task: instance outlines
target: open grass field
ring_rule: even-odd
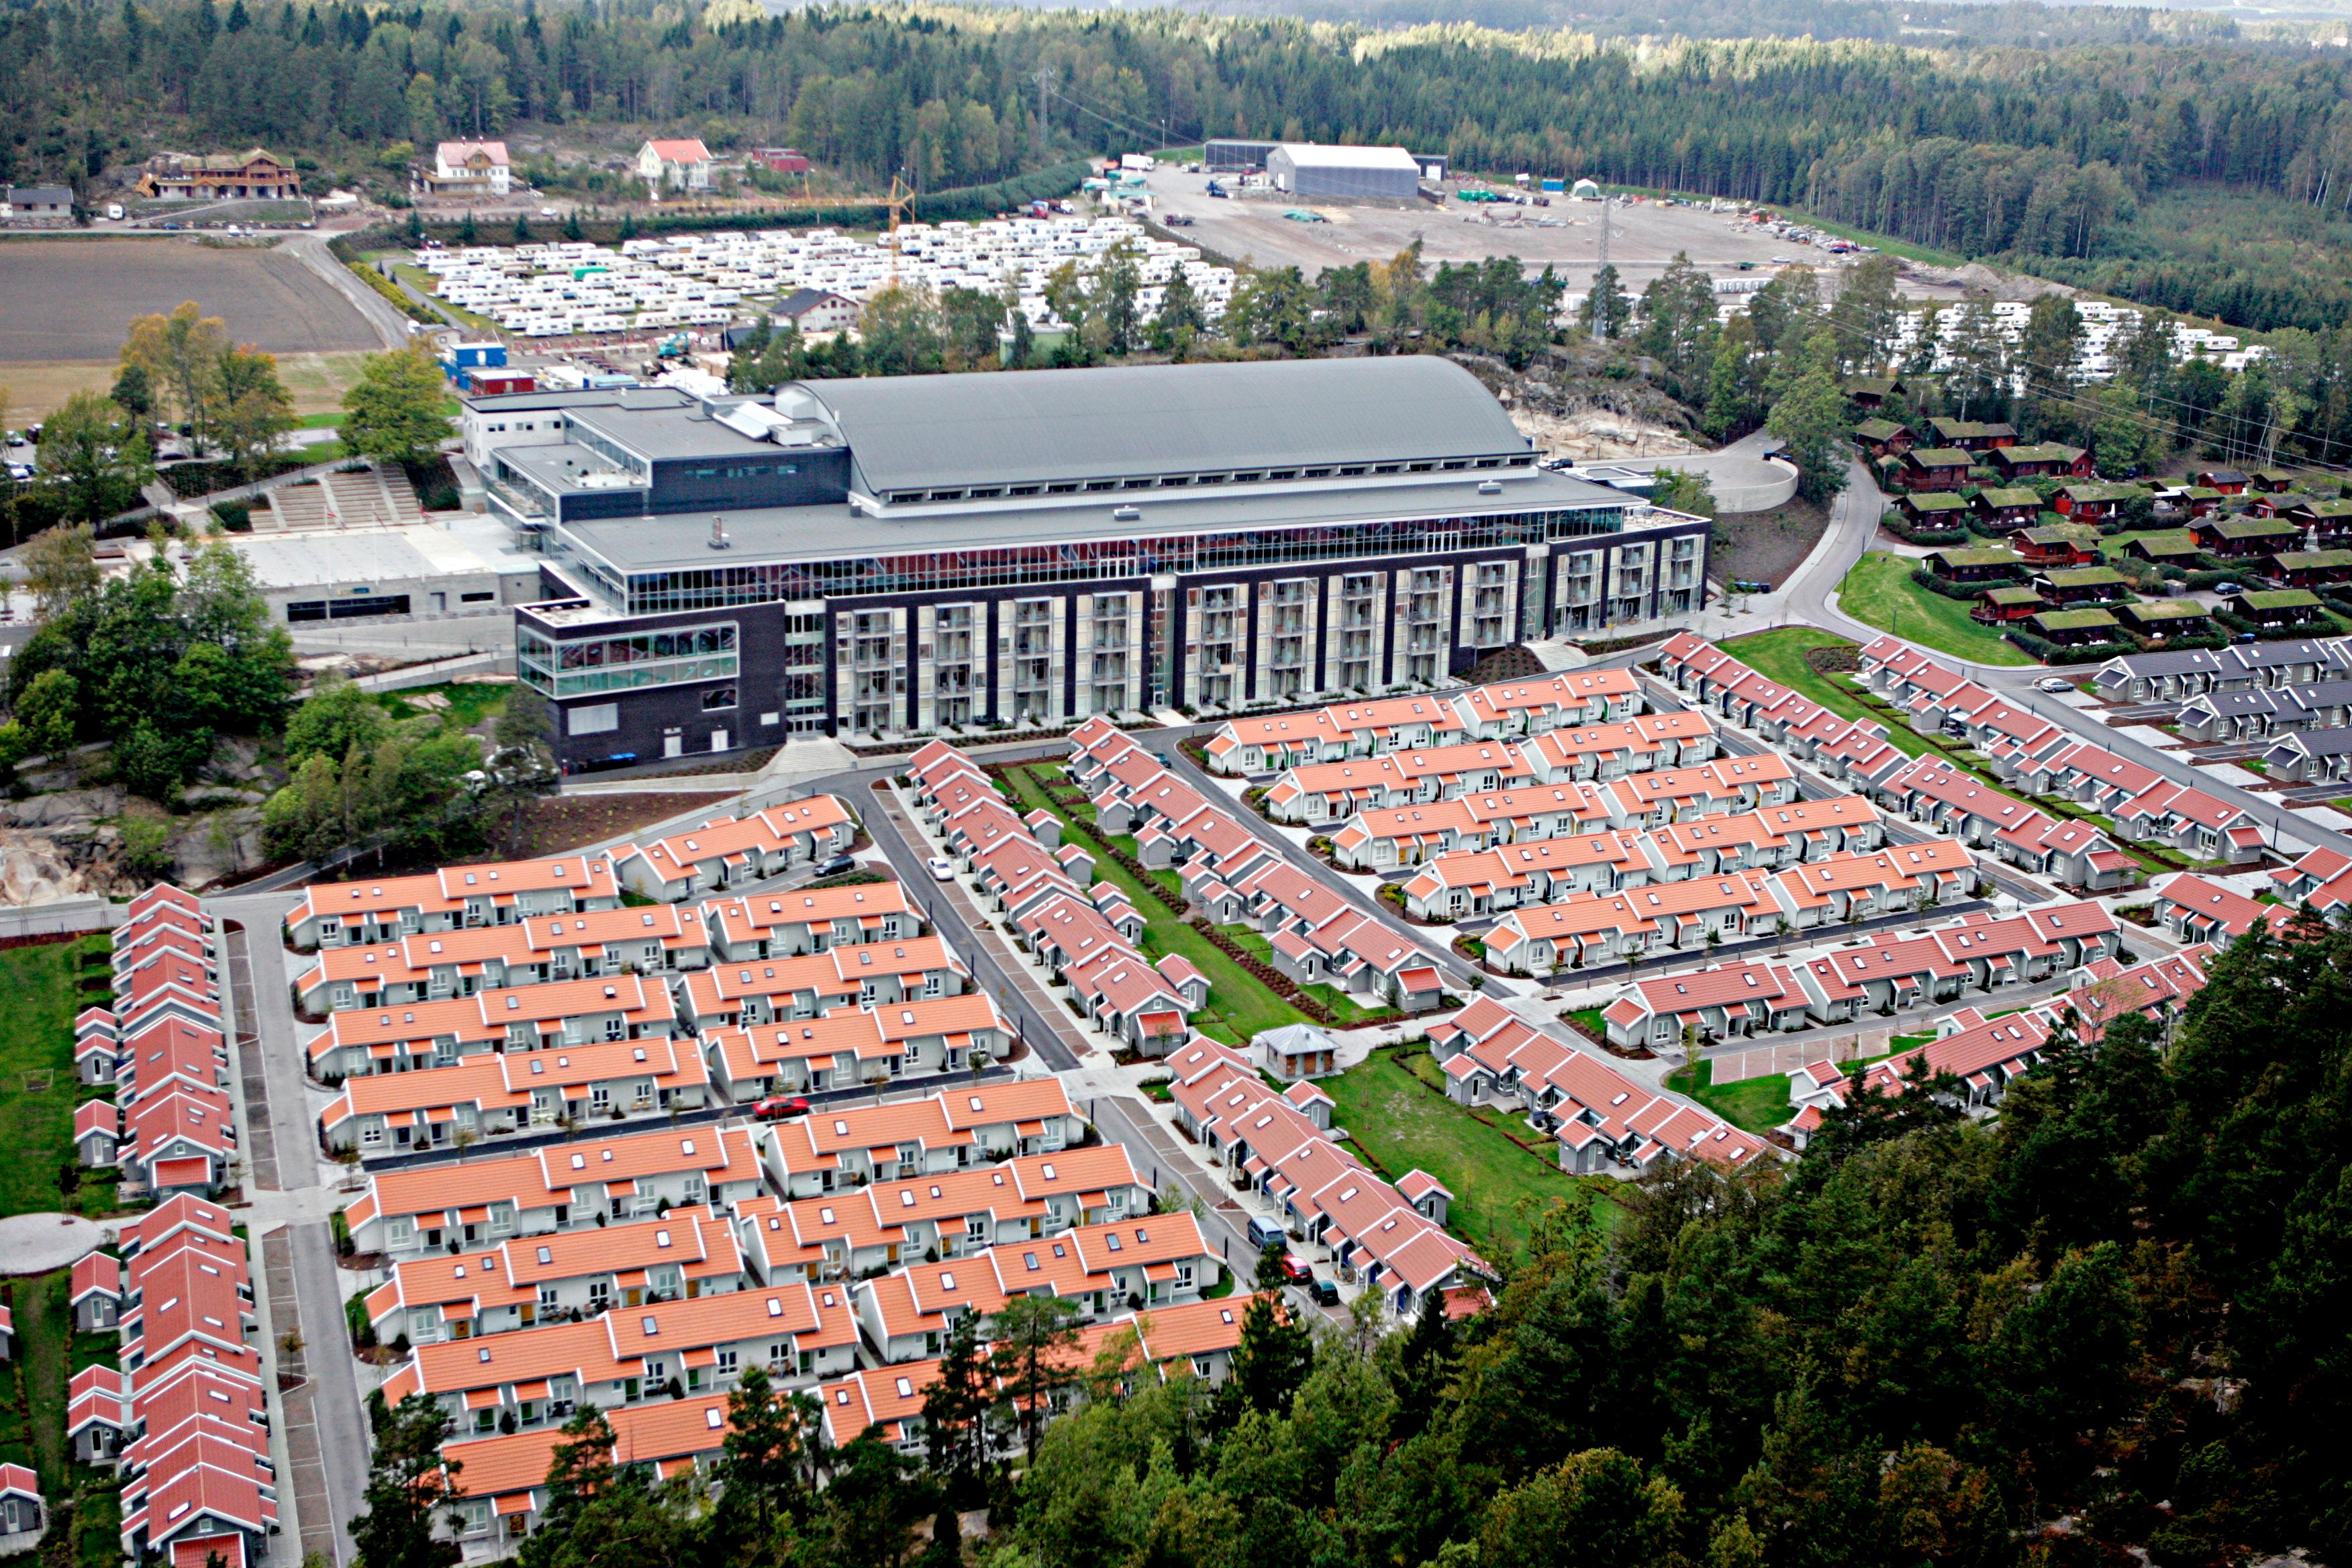
[[[1760,1134],[1789,1121],[1792,1111],[1790,1098],[1790,1077],[1786,1074],[1767,1075],[1717,1087],[1712,1081],[1713,1062],[1704,1060],[1673,1073],[1665,1081],[1668,1089],[1686,1095],[1743,1130]]]
[[[20,426],[48,416],[79,391],[105,392],[112,386],[121,367],[112,349],[104,359],[65,361],[11,361],[0,356],[0,387],[7,390],[10,425]],[[338,351],[328,353],[282,353],[276,355],[281,381],[300,416],[323,416],[327,426],[340,422],[341,395],[358,380],[364,351]],[[5,318],[0,318],[0,344],[4,344],[7,330]]]
[[[1533,1218],[1553,1203],[1563,1203],[1602,1226],[1613,1226],[1623,1213],[1609,1196],[1612,1184],[1607,1178],[1578,1178],[1559,1170],[1554,1147],[1520,1121],[1497,1109],[1469,1110],[1452,1101],[1431,1080],[1437,1068],[1424,1047],[1407,1045],[1380,1048],[1369,1060],[1339,1075],[1317,1081],[1334,1099],[1334,1125],[1348,1129],[1353,1151],[1391,1182],[1417,1167],[1438,1178],[1455,1195],[1449,1207],[1449,1228],[1478,1248],[1490,1263],[1502,1263],[1525,1246]]]
[[[1150,959],[1175,952],[1192,963],[1211,983],[1208,1004],[1190,1017],[1192,1027],[1227,1045],[1244,1046],[1259,1032],[1303,1021],[1302,1016],[1160,902],[1123,868],[1106,858],[1097,862],[1094,874],[1120,887],[1146,923],[1140,949]],[[1043,784],[1064,777],[1057,766],[1012,769],[1007,775],[1024,809],[1044,806],[1067,822],[1091,821],[1091,812],[1076,810],[1049,797]],[[1084,847],[1089,841],[1081,835],[1070,836]]]
[[[105,990],[81,988],[83,974],[104,976],[107,939],[93,937],[0,952],[0,994],[7,1004],[0,1012],[0,1215],[49,1212],[60,1207],[59,1170],[73,1155],[71,1130],[78,1087],[72,1055],[72,1020],[82,1006],[103,1000]]]
[[[1969,618],[1968,604],[1927,592],[1909,581],[1915,564],[1910,559],[1881,552],[1868,552],[1839,585],[1839,605],[1851,616],[1937,651],[1983,664],[2020,667],[2037,663],[2025,652]]]
[[[12,306],[0,319],[0,363],[113,360],[130,320],[194,300],[207,314],[219,315],[234,341],[282,353],[378,349],[377,333],[344,298],[283,248],[206,247],[178,238],[85,238],[16,237],[0,243],[0,293]]]

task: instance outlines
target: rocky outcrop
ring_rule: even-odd
[[[117,889],[115,878],[93,858],[79,861],[70,851],[71,846],[49,832],[0,829],[0,906],[19,907],[72,898],[131,890],[126,887]]]

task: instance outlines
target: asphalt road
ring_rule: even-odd
[[[362,1505],[371,1446],[345,1323],[344,1300],[330,1228],[323,1219],[293,1221],[286,1226],[294,1289],[292,1302],[270,1301],[278,1333],[299,1327],[311,1411],[319,1436],[318,1476],[304,1476],[308,1454],[292,1479],[298,1495],[323,1496],[332,1524],[337,1563],[351,1563],[354,1555],[349,1525]],[[279,1192],[323,1199],[320,1165],[283,958],[278,925],[290,899],[281,893],[209,900],[214,910],[244,925],[254,1016],[247,1022],[259,1037],[267,1116]],[[247,1102],[248,1123],[265,1109]]]
[[[411,336],[412,321],[374,291],[360,283],[327,247],[333,236],[321,230],[299,231],[280,242],[278,248],[297,259],[350,302],[389,348],[402,348]]]

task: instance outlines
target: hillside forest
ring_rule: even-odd
[[[659,1482],[583,1410],[555,1447],[545,1521],[521,1549],[523,1568],[674,1563],[777,1568],[1251,1568],[1275,1563],[1331,1568],[1956,1568],[2221,1565],[2295,1547],[2329,1563],[2352,1551],[2352,1490],[2338,1437],[2352,1411],[2351,936],[2307,911],[2278,939],[2261,927],[2217,961],[2210,984],[2169,1026],[2126,1015],[2093,1043],[2064,1026],[1990,1123],[1955,1110],[1958,1085],[1913,1073],[1899,1095],[1857,1095],[1793,1165],[1727,1176],[1693,1161],[1624,1190],[1618,1224],[1557,1204],[1505,1270],[1492,1307],[1454,1322],[1433,1310],[1402,1330],[1369,1310],[1312,1330],[1276,1313],[1278,1259],[1264,1259],[1229,1377],[1218,1386],[1139,1365],[1132,1334],[1113,1334],[1089,1360],[1052,1298],[1017,1297],[987,1325],[960,1320],[906,1450],[874,1434],[820,1441],[815,1400],[772,1390],[756,1372],[730,1398],[731,1430],[716,1469]],[[380,1414],[376,1479],[356,1532],[368,1568],[456,1562],[457,1546],[425,1539],[442,1494],[433,1450],[449,1418],[423,1398]],[[958,1511],[986,1505],[993,1533],[960,1541]],[[1025,1414],[1045,1405],[1074,1411],[1039,1430]]]
[[[497,134],[520,125],[670,125],[734,146],[754,137],[787,140],[845,179],[876,184],[900,171],[925,190],[982,184],[1068,156],[1234,132],[1443,150],[1463,169],[1571,176],[1787,205],[1959,256],[1992,258],[2252,328],[2335,326],[2352,305],[2344,268],[2311,263],[2352,249],[2352,121],[2339,54],[2300,38],[2238,39],[2222,28],[2084,27],[2023,47],[1926,28],[1908,45],[1867,38],[1612,39],[1563,31],[1486,32],[1464,25],[1384,29],[1274,18],[883,6],[806,8],[771,17],[751,0],[714,0],[698,14],[645,0],[578,5],[363,6],[346,0],[28,0],[0,12],[0,177],[84,179],[163,146],[267,144],[334,174],[409,158],[441,136]]]

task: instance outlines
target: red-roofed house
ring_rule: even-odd
[[[642,145],[632,163],[635,174],[646,184],[652,198],[658,200],[665,191],[702,191],[710,188],[713,162],[710,153],[699,139],[649,140]]]

